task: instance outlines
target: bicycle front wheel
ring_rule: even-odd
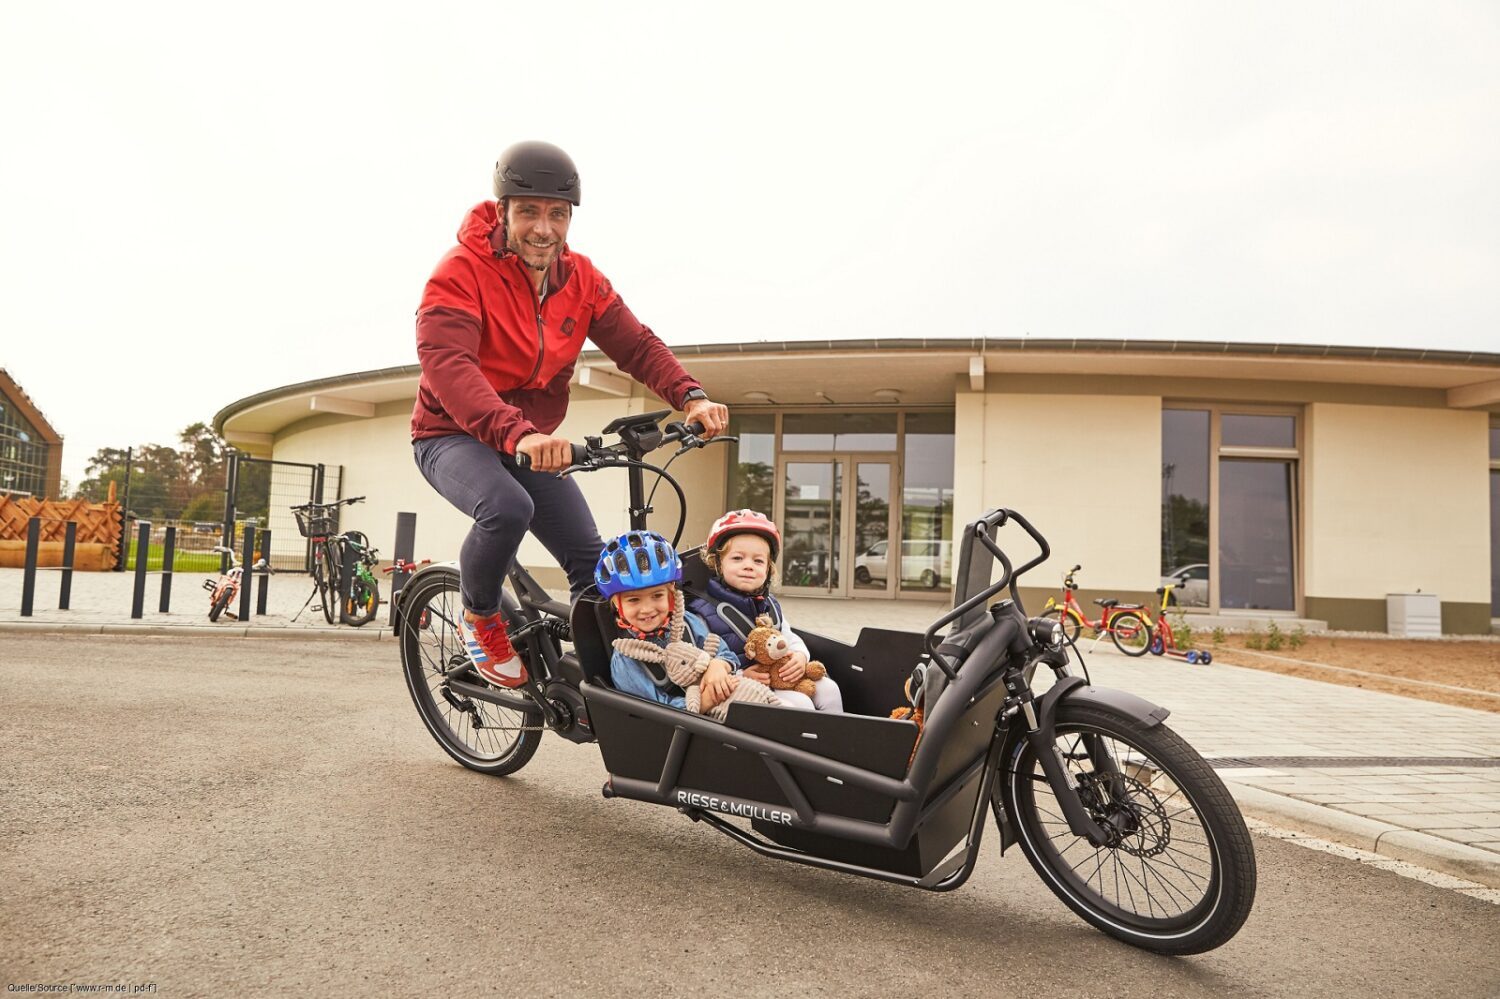
[[[351,583],[349,599],[345,603],[343,619],[345,623],[355,627],[363,626],[375,618],[379,606],[380,598],[378,581],[361,571],[357,570]]]
[[[1122,611],[1111,618],[1108,626],[1112,640],[1118,650],[1128,656],[1139,657],[1145,654],[1151,642],[1151,628],[1140,615],[1132,611]]]
[[[1016,822],[1019,843],[1035,870],[1065,904],[1094,927],[1123,941],[1164,954],[1194,954],[1213,949],[1231,939],[1247,919],[1255,897],[1257,874],[1255,855],[1247,827],[1226,787],[1204,760],[1173,731],[1162,724],[1149,728],[1106,707],[1065,702],[1058,708],[1054,744],[1077,783],[1079,796],[1093,820],[1110,834],[1110,841],[1098,848],[1072,832],[1029,741],[1023,739],[1012,752],[1004,776],[1005,802]]]
[[[468,669],[469,661],[459,625],[463,611],[457,571],[430,572],[403,590],[400,642],[403,669],[411,697],[429,732],[448,755],[470,770],[501,776],[521,770],[536,752],[542,737],[543,720],[540,710],[519,711],[456,694],[448,685],[449,674],[462,670],[476,683],[477,675]],[[509,692],[526,697],[524,689]]]

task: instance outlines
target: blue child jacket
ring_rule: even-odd
[[[616,650],[611,658],[611,680],[616,689],[645,699],[681,709],[686,709],[684,691],[665,677],[660,682],[644,665]],[[702,649],[709,630],[703,619],[694,613],[688,612],[684,616],[687,638]],[[740,667],[740,657],[722,644],[716,656],[734,668]],[[645,639],[664,648],[668,644],[667,637]]]

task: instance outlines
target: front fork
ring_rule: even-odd
[[[1084,679],[1063,673],[1050,693],[1046,709],[1039,711],[1037,700],[1021,671],[1016,671],[1006,679],[1008,698],[1005,714],[1009,724],[1024,723],[1019,737],[1028,741],[1060,806],[1071,831],[1096,847],[1107,845],[1114,838],[1094,820],[1080,795],[1079,785],[1056,743],[1053,719],[1055,712],[1049,707],[1061,701],[1073,689],[1084,684]],[[1117,768],[1098,737],[1087,737],[1085,743],[1095,772],[1116,772]],[[1013,744],[1006,754],[1006,766],[1010,765],[1015,750]]]

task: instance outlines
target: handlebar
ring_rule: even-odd
[[[330,509],[335,508],[341,505],[350,505],[364,501],[366,496],[358,496],[338,500],[330,502],[320,503],[313,502],[292,506],[288,509],[296,510],[319,509]]]
[[[571,444],[572,454],[570,466],[559,474],[564,476],[576,471],[590,471],[605,467],[626,465],[636,458],[630,454],[631,449],[626,442],[605,447],[600,438],[586,437],[584,444]],[[712,442],[701,437],[705,429],[698,420],[687,424],[677,421],[667,425],[659,434],[645,437],[633,435],[631,440],[637,443],[641,454],[673,442],[682,441],[685,448],[700,448]],[[517,451],[514,456],[518,468],[531,469],[530,455]],[[720,436],[724,440],[734,440]]]

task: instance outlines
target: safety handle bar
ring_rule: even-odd
[[[945,626],[963,617],[970,611],[985,604],[992,598],[1007,588],[1016,607],[1024,617],[1025,613],[1018,591],[1017,581],[1021,575],[1050,557],[1050,546],[1025,517],[1013,510],[1000,508],[983,517],[973,525],[973,538],[992,554],[1003,568],[1001,578],[978,593],[971,596],[932,624],[924,634],[924,647],[933,663],[952,679],[956,679],[956,671],[938,650],[937,632]],[[1019,568],[1013,568],[1011,561],[993,539],[993,533],[1013,520],[1037,543],[1040,551],[1039,555]]]

